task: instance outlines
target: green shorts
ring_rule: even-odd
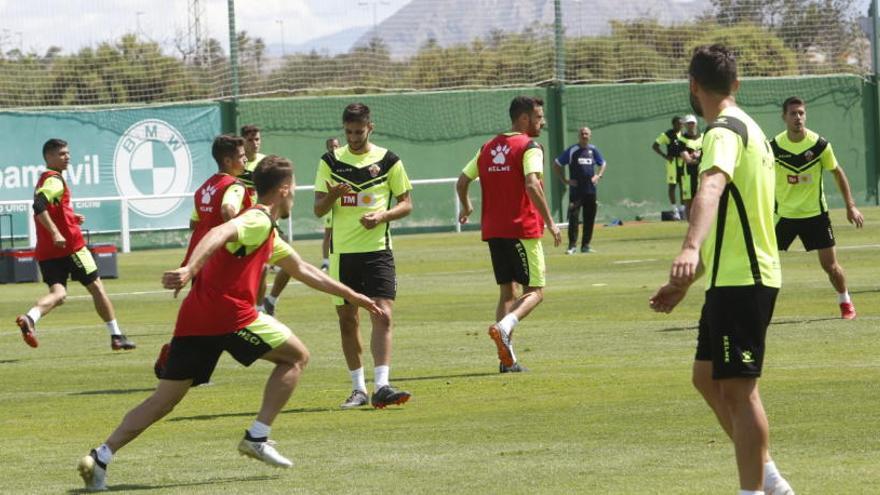
[[[332,228],[332,211],[322,216],[323,224],[325,229],[329,229]]]
[[[541,238],[529,239],[512,239],[492,238],[487,240],[496,281],[500,285],[516,282],[526,287],[545,287],[545,262]]]
[[[202,336],[176,336],[172,339],[167,364],[161,378],[171,380],[193,380],[193,386],[208,382],[223,351],[227,352],[242,365],[249,366],[267,353],[285,343],[293,334],[289,328],[271,316],[259,312],[258,318],[246,327],[227,334]]]
[[[666,180],[667,184],[673,185],[677,184],[677,176],[676,165],[674,161],[667,161],[665,169],[666,171]]]

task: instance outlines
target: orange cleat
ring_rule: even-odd
[[[850,302],[840,303],[841,318],[847,320],[852,320],[856,318],[857,314],[853,304]]]
[[[35,334],[35,326],[33,321],[27,314],[16,317],[16,323],[19,327],[22,333],[22,337],[26,344],[33,348],[37,348],[39,344],[38,340]]]
[[[515,363],[511,347],[509,335],[506,335],[494,324],[489,327],[488,332],[489,336],[496,344],[499,359],[504,367],[512,367]]]

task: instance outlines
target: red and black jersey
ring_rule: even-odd
[[[37,261],[65,257],[78,251],[86,245],[70,202],[70,191],[60,172],[49,169],[42,173],[35,187],[35,191],[39,190],[47,179],[51,177],[57,177],[63,184],[64,190],[61,198],[50,201],[47,206],[47,211],[51,219],[61,234],[66,240],[66,247],[60,248],[55,246],[50,231],[43,226],[39,221],[35,221],[37,236],[36,257]]]
[[[227,189],[234,184],[245,185],[240,181],[231,175],[223,173],[217,173],[204,182],[196,191],[194,195],[194,206],[199,219],[191,236],[185,257],[181,266],[187,263],[196,245],[212,228],[224,223],[221,213],[222,200]],[[253,206],[250,195],[246,191],[243,200],[242,211]]]
[[[525,239],[538,238],[543,236],[544,223],[540,214],[526,192],[523,165],[523,158],[527,150],[541,147],[525,134],[506,135],[502,133],[483,145],[477,162],[482,193],[482,209],[481,220],[483,241],[492,238]]]

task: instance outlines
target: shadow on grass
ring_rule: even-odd
[[[431,380],[438,380],[458,378],[468,378],[494,376],[500,374],[497,372],[484,372],[482,373],[470,373],[446,375],[425,376],[419,377],[395,377],[393,381],[396,382],[424,381]]]
[[[109,485],[107,491],[112,492],[138,491],[159,490],[172,488],[217,485],[232,483],[266,481],[271,481],[281,479],[278,475],[271,476],[263,475],[253,476],[226,478],[202,481],[198,481],[150,485],[128,484]],[[84,489],[74,489],[67,492],[69,494],[75,494],[92,493]]]
[[[245,417],[252,417],[256,415],[258,411],[254,411],[225,413],[189,416],[175,417],[167,420],[171,422],[184,421],[199,421],[212,420],[222,418]],[[296,408],[283,410],[280,414],[295,414],[314,413],[333,412],[340,409],[333,407],[311,407],[309,408]]]
[[[20,361],[19,359],[8,359],[6,360],[0,360],[0,364],[12,364],[16,363]]]
[[[124,389],[114,389],[98,390],[75,392],[69,393],[68,395],[76,396],[85,395],[120,395],[155,391],[155,387],[150,388]]]
[[[849,290],[850,294],[861,294],[872,293],[876,293],[880,292],[880,288],[876,288],[878,289],[871,289],[853,290]]]
[[[771,327],[782,325],[803,324],[807,324],[830,321],[840,320],[840,317],[823,317],[819,318],[785,319],[787,320],[772,321],[770,325]],[[657,330],[657,332],[674,332],[692,330],[697,330],[699,327],[695,324],[690,326],[686,326],[670,327]]]

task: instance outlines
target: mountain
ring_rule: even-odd
[[[441,46],[468,43],[478,38],[484,38],[493,31],[521,32],[528,27],[537,25],[552,26],[554,17],[554,0],[413,0],[376,26],[375,30],[370,29],[357,40],[356,45],[365,45],[375,34],[384,41],[395,58],[411,56],[431,38]],[[709,0],[562,0],[563,24],[568,36],[594,36],[610,33],[610,20],[651,19],[669,25],[692,20],[710,8]]]
[[[282,49],[281,43],[274,43],[267,46],[267,54],[274,57],[278,57],[282,55],[282,51],[288,54],[299,53],[309,53],[313,51],[323,55],[335,55],[348,52],[365,34],[372,29],[372,26],[359,26],[350,28],[328,35],[312,39],[302,43],[294,45],[287,45]]]

